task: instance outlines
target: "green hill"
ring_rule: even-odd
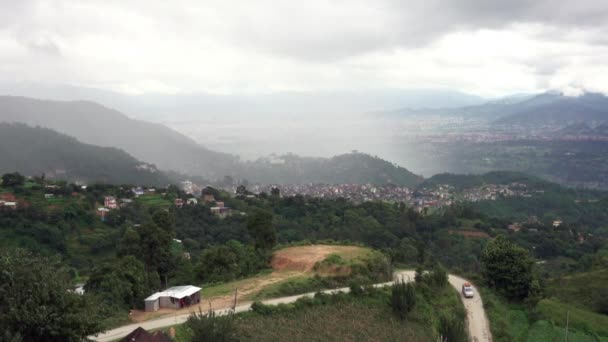
[[[286,155],[279,157],[280,163],[272,163],[263,159],[248,163],[245,173],[249,179],[259,183],[282,184],[301,184],[305,183],[350,184],[385,184],[389,183],[398,185],[413,186],[421,182],[423,178],[402,167],[377,157],[362,153],[350,153],[327,158],[318,158],[302,157],[295,155]]]
[[[64,180],[90,182],[100,182],[122,184],[165,184],[169,182],[166,176],[158,170],[154,165],[141,162],[119,149],[107,147],[101,147],[82,143],[74,138],[61,134],[49,129],[18,124],[0,123],[0,173],[5,173],[17,171],[25,175],[36,176],[44,174],[47,178]]]

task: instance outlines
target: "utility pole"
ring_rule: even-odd
[[[568,337],[569,321],[569,310],[567,311],[566,322],[565,339],[566,342],[568,341]]]
[[[236,288],[235,287],[234,298],[233,309],[233,313],[235,313],[237,301],[237,293],[238,289]]]

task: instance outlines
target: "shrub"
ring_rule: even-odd
[[[272,314],[273,310],[271,306],[264,304],[258,301],[256,301],[252,303],[251,308],[252,311],[261,315],[268,315]]]
[[[408,313],[412,310],[415,305],[416,301],[415,288],[411,283],[406,283],[401,281],[392,285],[391,294],[391,306],[394,313],[398,315],[401,319],[405,319]]]
[[[217,316],[214,311],[210,309],[207,313],[203,313],[201,309],[198,313],[192,313],[186,323],[192,332],[192,342],[209,342],[213,341],[222,342],[238,341],[235,329],[233,314],[229,314],[225,316]]]
[[[439,331],[443,339],[443,340],[451,342],[467,342],[467,336],[463,322],[463,320],[460,320],[453,316],[441,315],[439,322]]]

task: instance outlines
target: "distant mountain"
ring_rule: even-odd
[[[546,93],[537,96],[522,102],[507,106],[509,109],[501,111],[501,116],[495,120],[494,124],[509,125],[532,126],[547,125],[568,125],[574,123],[598,123],[608,121],[608,98],[602,94],[594,93],[589,93],[576,97],[564,96],[560,94]]]
[[[248,163],[246,167],[248,179],[257,183],[274,184],[302,184],[306,183],[349,184],[383,184],[390,183],[398,185],[413,186],[419,183],[424,179],[420,176],[416,175],[404,168],[376,157],[361,153],[350,153],[328,158],[313,158],[288,155],[277,157],[271,159],[267,158]]]
[[[419,185],[420,188],[429,187],[442,184],[450,185],[460,190],[482,186],[488,184],[506,185],[514,183],[524,184],[528,186],[548,186],[550,183],[539,178],[525,174],[526,173],[507,171],[494,171],[483,174],[470,174],[466,175],[462,174],[444,173],[435,175],[427,179]]]
[[[584,122],[590,124],[595,124],[608,121],[608,97],[598,93],[587,93],[577,97],[573,97],[554,92],[548,92],[536,95],[517,95],[487,102],[483,104],[453,108],[425,109],[402,109],[383,113],[391,117],[416,114],[430,114],[461,117],[486,121],[495,125],[507,125],[530,126],[554,125],[565,126],[570,124]]]
[[[141,162],[121,150],[115,148],[101,147],[82,143],[75,139],[47,128],[31,127],[24,124],[18,124],[0,123],[0,174],[17,171],[23,174],[32,176],[45,174],[47,178],[75,181],[100,182],[119,184],[165,185],[169,183],[168,178],[153,165]]]
[[[82,101],[68,102],[39,100],[20,97],[0,96],[0,122],[18,122],[50,128],[73,137],[85,143],[102,146],[120,148],[140,160],[152,163],[164,170],[172,170],[213,179],[219,178],[233,171],[239,164],[238,157],[209,150],[190,139],[162,125],[131,119],[119,112],[91,102]]]
[[[474,105],[484,103],[487,99],[474,95],[451,90],[429,89],[369,89],[357,91],[320,91],[280,92],[261,94],[232,94],[228,95],[199,92],[188,94],[156,94],[128,95],[99,89],[57,84],[51,85],[28,83],[0,82],[0,94],[64,101],[74,101],[85,100],[99,103],[107,107],[114,108],[133,117],[158,122],[169,120],[189,121],[201,118],[201,113],[207,114],[206,120],[217,115],[247,119],[252,115],[315,115],[333,113],[361,113],[371,111],[405,107],[412,108],[450,108]]]
[[[213,151],[198,144],[189,138],[160,124],[131,119],[119,112],[91,102],[82,101],[68,102],[39,100],[20,97],[0,96],[0,122],[16,122],[49,128],[74,137],[83,143],[122,149],[139,160],[154,164],[160,169],[215,180],[221,179],[227,175],[253,182],[274,184],[281,183],[367,183],[382,184],[388,182],[403,185],[413,185],[421,179],[407,170],[383,160],[363,154],[348,154],[328,159],[324,158],[305,158],[292,155],[284,157],[279,165],[263,159],[253,162],[241,162],[237,156]],[[25,146],[17,146],[16,152]]]

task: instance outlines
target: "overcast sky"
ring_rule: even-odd
[[[355,90],[391,88],[452,89],[487,96],[554,89],[575,93],[580,89],[608,92],[608,1],[596,0],[559,1],[555,0],[526,0],[400,1],[380,0],[292,1],[270,0],[243,1],[87,0],[0,0],[0,81],[60,83],[101,88],[130,93],[265,93],[282,91]]]

